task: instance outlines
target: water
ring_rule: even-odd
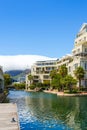
[[[87,97],[58,97],[57,95],[53,94],[44,93],[40,92],[34,92],[16,91],[10,91],[8,97],[9,101],[14,103],[16,102],[18,107],[18,111],[20,123],[21,130],[87,130]]]

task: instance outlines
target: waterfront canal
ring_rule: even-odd
[[[39,92],[34,92],[16,91],[10,91],[8,96],[7,99],[12,103],[17,103],[19,116],[21,130],[87,130],[87,97],[60,97],[55,94],[51,94]]]

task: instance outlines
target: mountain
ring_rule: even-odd
[[[11,75],[12,79],[20,82],[23,80],[24,82],[25,80],[26,73],[27,75],[30,71],[30,69],[27,69],[23,70],[15,70],[5,71],[5,74],[7,74]]]
[[[12,77],[15,76],[16,76],[23,72],[23,70],[8,70],[10,71],[5,71],[5,74],[8,74],[12,76]]]

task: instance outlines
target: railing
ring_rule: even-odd
[[[79,52],[81,53],[76,53],[72,55],[74,56],[87,56],[87,52]]]

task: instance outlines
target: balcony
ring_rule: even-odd
[[[44,80],[48,80],[50,78],[49,75],[45,75],[43,76]]]
[[[83,57],[87,56],[87,52],[83,53],[85,52],[81,52],[73,54],[73,56],[79,56]]]
[[[79,46],[80,45],[87,44],[87,40],[83,40],[81,41],[80,41],[76,43],[75,42],[75,47]]]

